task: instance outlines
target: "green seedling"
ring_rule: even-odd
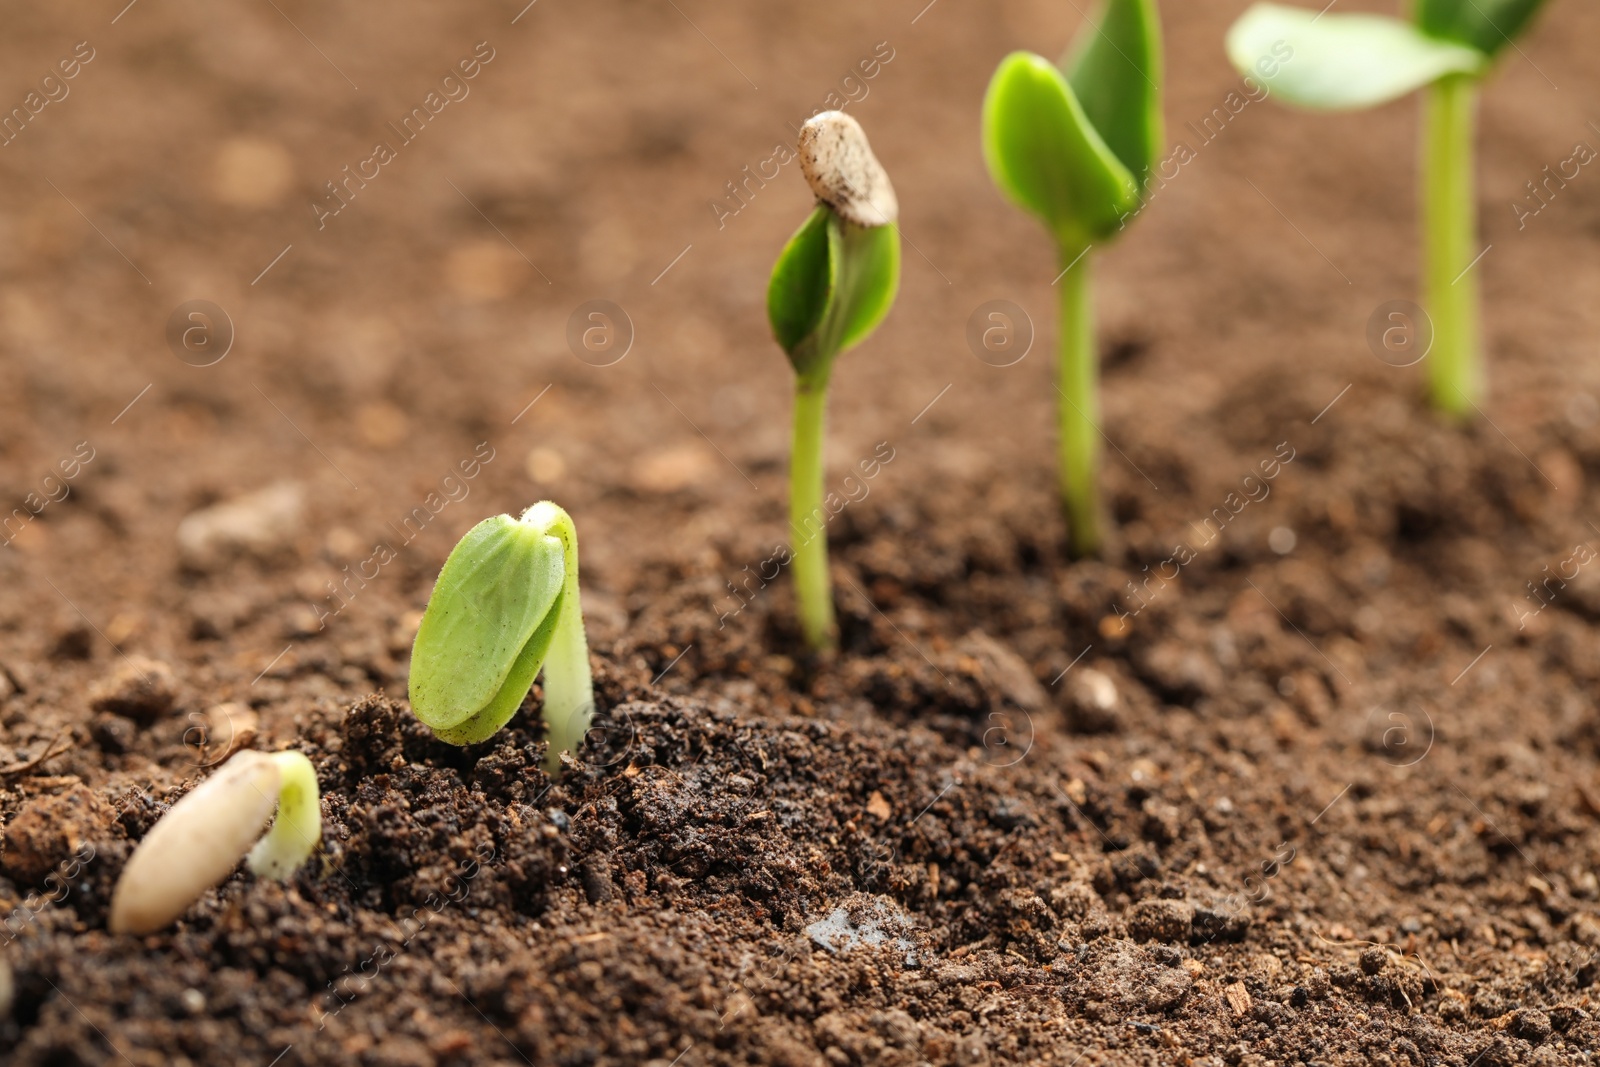
[[[837,630],[829,578],[824,503],[824,427],[828,381],[837,355],[863,341],[886,317],[897,291],[900,266],[897,199],[885,171],[872,153],[859,122],[840,111],[819,113],[802,126],[799,141],[800,166],[819,204],[784,248],[773,269],[768,292],[768,312],[775,338],[790,358],[797,380],[790,479],[790,524],[794,541],[793,564],[802,632],[809,647],[820,652],[835,646]]]
[[[1484,389],[1480,344],[1479,289],[1473,266],[1480,255],[1474,205],[1474,114],[1479,87],[1499,53],[1525,30],[1544,0],[1416,0],[1412,21],[1378,15],[1321,13],[1261,2],[1248,9],[1229,31],[1226,44],[1230,59],[1241,72],[1261,78],[1270,90],[1291,104],[1321,110],[1353,110],[1384,104],[1420,89],[1425,90],[1421,160],[1424,304],[1434,327],[1428,361],[1431,401],[1438,410],[1460,419],[1476,408]],[[1264,64],[1261,60],[1287,45],[1293,56],[1283,63]]]
[[[242,750],[213,775],[173,805],[142,840],[127,863],[114,890],[108,924],[112,933],[147,934],[163,929],[184,913],[205,891],[224,882],[242,857],[255,875],[285,881],[310,857],[321,835],[320,794],[315,772],[308,758],[297,752],[264,753]],[[263,831],[276,808],[277,816],[263,837]]]
[[[1162,148],[1160,27],[1154,0],[1107,0],[1060,66],[1034,53],[1017,52],[1005,57],[989,84],[983,111],[983,149],[992,179],[1007,197],[1042,220],[1056,243],[1061,269],[1061,331],[1058,391],[1060,395],[1060,475],[1071,550],[1078,557],[1095,554],[1100,546],[1098,361],[1091,289],[1092,250],[1113,240],[1139,211],[1152,168]]]
[[[549,734],[548,768],[554,774],[564,751],[575,751],[587,731],[595,702],[580,602],[576,529],[569,515],[554,503],[545,500],[527,509],[519,519],[503,514],[482,521],[464,536],[448,556],[424,613],[413,647],[409,686],[412,710],[441,740],[458,746],[481,742],[497,733],[520,707],[542,667],[544,671],[544,718]]]

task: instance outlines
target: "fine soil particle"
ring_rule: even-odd
[[[1576,178],[1521,231],[1505,205],[1586,133],[1600,11],[1559,0],[1484,91],[1480,196],[1492,390],[1482,420],[1446,427],[1417,401],[1418,372],[1374,360],[1364,333],[1375,308],[1412,294],[1414,108],[1313,117],[1254,100],[1213,139],[1198,126],[1238,86],[1219,45],[1239,3],[1166,3],[1170,135],[1198,150],[1123,241],[1099,257],[1111,541],[1102,560],[1068,561],[1054,492],[1051,263],[1045,237],[992,190],[977,149],[978,101],[996,61],[1013,47],[1060,51],[1077,18],[1055,5],[853,5],[659,8],[602,0],[581,5],[394,4],[376,36],[364,16],[302,6],[185,13],[29,6],[8,23],[4,70],[45,71],[87,33],[97,56],[6,152],[0,283],[0,736],[0,1060],[17,1067],[99,1064],[634,1065],[1470,1065],[1587,1063],[1600,1049],[1600,716],[1600,517],[1584,488],[1600,476],[1600,308],[1600,179]],[[763,322],[764,272],[811,202],[798,173],[748,180],[829,93],[847,93],[900,195],[908,253],[896,312],[835,374],[828,478],[841,651],[822,661],[801,650],[782,555],[789,370]],[[472,523],[549,495],[576,516],[600,713],[559,779],[545,774],[539,688],[503,733],[468,749],[437,743],[404,704],[408,650],[439,564]],[[105,921],[117,874],[161,813],[240,747],[305,751],[323,789],[323,849],[286,884],[235,874],[161,934],[112,938]],[[487,37],[472,88],[319,226],[305,204]],[[1031,309],[1035,355],[1004,369],[972,357],[967,316],[997,296]],[[171,309],[201,296],[227,308],[239,343],[213,366],[168,354]],[[639,344],[611,363],[569,348],[569,316],[596,298],[624,307]]]

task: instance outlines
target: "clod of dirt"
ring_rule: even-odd
[[[38,886],[60,864],[68,859],[81,845],[99,835],[111,818],[111,811],[92,790],[80,783],[58,795],[38,798],[26,804],[6,826],[0,856],[0,870],[23,886]]]
[[[301,525],[304,508],[304,490],[298,483],[282,482],[232,500],[191,513],[180,522],[177,533],[180,556],[185,566],[202,571],[211,570],[241,555],[271,558],[287,551]]]
[[[980,666],[979,678],[999,692],[1011,704],[1026,711],[1037,711],[1045,707],[1048,701],[1047,694],[1035,677],[1025,661],[1009,648],[981,630],[974,630],[961,639],[955,646],[956,655],[972,657]]]
[[[604,855],[594,855],[585,859],[580,866],[580,879],[587,902],[592,905],[607,903],[613,899],[610,864]]]
[[[1223,688],[1222,673],[1215,661],[1200,650],[1174,640],[1160,643],[1135,654],[1134,662],[1142,678],[1163,697],[1175,703],[1189,705],[1201,698],[1214,695]]]
[[[137,742],[138,728],[134,722],[124,716],[103,711],[95,717],[90,726],[90,735],[102,752],[113,755],[122,755],[132,750]]]
[[[73,623],[60,631],[52,644],[49,654],[53,660],[79,661],[91,659],[93,649],[93,632],[87,625],[80,623]]]
[[[1221,942],[1236,942],[1242,940],[1251,927],[1252,920],[1248,907],[1235,898],[1218,897],[1210,900],[1203,897],[1194,901],[1193,922],[1191,933],[1191,941],[1202,943]]]
[[[1158,941],[1171,944],[1187,942],[1190,936],[1194,917],[1194,906],[1187,901],[1179,900],[1155,899],[1141,901],[1133,906],[1126,919],[1130,936],[1139,941]]]
[[[1509,1029],[1515,1035],[1531,1043],[1537,1044],[1549,1037],[1553,1029],[1551,1017],[1538,1009],[1525,1007],[1520,1009],[1513,1015]]]
[[[1183,968],[1172,968],[1161,971],[1146,988],[1143,997],[1145,1007],[1151,1010],[1160,1011],[1170,1008],[1182,999],[1189,991],[1193,984],[1193,977]]]
[[[89,691],[90,706],[96,711],[122,715],[148,725],[172,710],[177,700],[177,682],[173,670],[163,662],[136,655],[121,659],[111,674],[94,684]]]

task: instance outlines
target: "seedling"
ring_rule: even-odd
[[[1431,401],[1438,410],[1460,419],[1476,408],[1484,389],[1479,330],[1479,288],[1473,267],[1480,255],[1475,217],[1473,175],[1474,114],[1478,89],[1498,53],[1525,30],[1544,0],[1416,0],[1413,22],[1379,15],[1320,13],[1262,2],[1248,9],[1229,31],[1226,50],[1238,70],[1262,78],[1270,89],[1292,104],[1323,110],[1354,110],[1379,105],[1424,88],[1421,183],[1424,303],[1434,329],[1428,358]],[[1282,64],[1259,65],[1264,57],[1287,44],[1293,57]]]
[[[773,269],[768,292],[768,310],[774,336],[789,358],[797,377],[790,479],[790,524],[794,541],[793,563],[801,627],[807,646],[819,651],[834,647],[837,631],[828,571],[823,453],[827,385],[836,357],[864,340],[885,318],[897,292],[900,264],[897,199],[887,175],[872,152],[858,121],[841,111],[818,113],[801,127],[799,145],[800,166],[819,204],[784,248]]]
[[[138,845],[121,874],[113,894],[108,925],[111,932],[141,935],[156,932],[176,920],[207,890],[223,883],[242,857],[254,875],[280,880],[287,880],[312,853],[321,835],[320,794],[314,769],[306,756],[292,750],[270,754],[242,750],[199,786],[175,803]],[[278,815],[264,836],[262,831],[276,809]]]
[[[1139,211],[1152,167],[1162,148],[1160,27],[1154,0],[1107,0],[1059,67],[1036,53],[1016,51],[1003,60],[987,88],[983,116],[984,152],[993,181],[1009,199],[1042,220],[1056,242],[1061,268],[1061,331],[1058,391],[1061,397],[1059,439],[1062,493],[1071,550],[1078,557],[1093,555],[1100,546],[1098,362],[1091,290],[1092,250],[1113,240]]]
[[[540,671],[544,670],[544,718],[550,739],[546,766],[553,773],[559,769],[561,752],[575,750],[587,731],[595,701],[580,604],[577,536],[571,517],[556,504],[544,500],[527,509],[519,519],[503,514],[484,520],[471,529],[449,554],[427,605],[413,647],[408,691],[414,713],[440,740],[457,745],[477,744],[498,732],[518,709]]]

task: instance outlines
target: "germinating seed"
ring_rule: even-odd
[[[802,126],[798,142],[800,166],[815,195],[847,221],[859,226],[874,227],[888,225],[898,219],[898,200],[886,172],[871,150],[862,127],[854,117],[838,110],[816,114]]]
[[[131,856],[114,891],[108,926],[113,933],[147,934],[172,923],[207,890],[223,882],[260,837],[278,802],[281,770],[270,755],[245,750],[234,756],[216,773],[177,802],[154,826]]]

